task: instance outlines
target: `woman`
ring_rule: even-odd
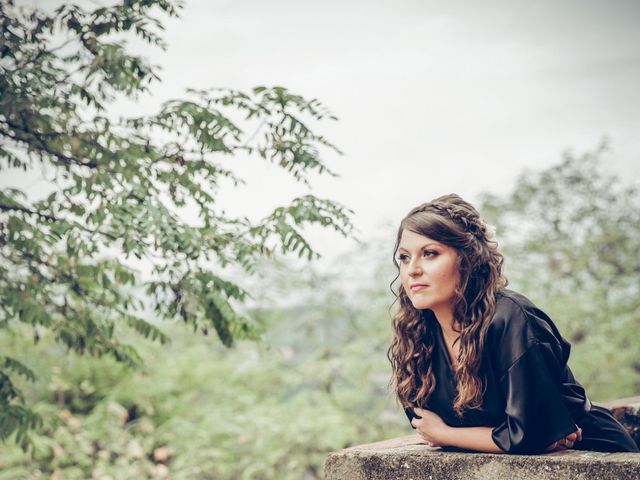
[[[484,452],[534,454],[568,448],[601,451],[639,451],[633,439],[606,409],[593,405],[567,365],[571,345],[564,340],[549,317],[522,295],[504,288],[507,282],[501,271],[503,259],[475,208],[453,193],[414,208],[402,221],[398,232],[394,259],[401,281],[398,294],[399,308],[393,322],[395,333],[389,352],[397,394],[413,426],[428,445]]]

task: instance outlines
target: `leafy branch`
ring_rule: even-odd
[[[291,253],[310,259],[318,255],[303,235],[303,226],[317,224],[347,236],[352,234],[351,211],[336,202],[309,194],[277,208],[257,223],[227,214],[218,203],[219,189],[244,183],[233,171],[231,159],[240,154],[272,162],[291,174],[292,178],[309,186],[310,173],[335,175],[322,158],[323,152],[339,150],[313,128],[321,121],[336,119],[317,99],[307,100],[281,87],[257,87],[248,93],[221,89],[187,90],[186,98],[167,101],[155,115],[115,120],[107,113],[117,98],[135,99],[159,79],[154,66],[127,51],[125,39],[132,36],[162,48],[162,23],[150,14],[154,11],[176,17],[181,3],[167,0],[126,0],[117,5],[87,11],[76,5],[63,5],[51,14],[19,7],[11,0],[3,2],[1,14],[0,66],[0,170],[21,169],[27,175],[38,166],[54,174],[50,189],[30,198],[17,188],[0,187],[0,330],[31,330],[35,342],[43,335],[49,335],[72,352],[97,356],[109,355],[130,366],[140,365],[141,359],[133,347],[122,340],[132,331],[161,343],[169,341],[155,319],[180,320],[205,335],[212,329],[223,344],[231,347],[237,338],[257,338],[258,327],[239,310],[248,293],[224,275],[227,267],[237,267],[253,275],[256,263],[265,256]],[[5,359],[0,364],[0,400],[3,413],[1,439],[14,435],[23,444],[28,445],[28,430],[37,426],[39,420],[11,379],[17,375],[34,380],[18,360]],[[155,318],[147,318],[151,306]]]

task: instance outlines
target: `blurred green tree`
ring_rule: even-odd
[[[335,119],[318,100],[307,100],[282,88],[255,88],[250,94],[226,90],[187,91],[188,99],[165,102],[158,115],[115,120],[109,112],[118,100],[134,99],[159,78],[149,62],[126,51],[124,37],[128,35],[163,48],[162,24],[151,15],[154,9],[176,17],[180,2],[161,0],[126,0],[119,5],[87,11],[75,5],[62,5],[51,14],[20,8],[11,0],[1,2],[0,87],[0,170],[21,169],[31,176],[38,167],[48,176],[50,189],[39,199],[28,198],[19,188],[0,188],[0,327],[7,332],[25,324],[36,342],[45,331],[70,350],[96,356],[109,355],[129,365],[140,364],[140,355],[122,339],[127,328],[164,343],[169,339],[158,327],[144,319],[143,286],[153,299],[153,308],[160,318],[179,319],[205,333],[212,327],[227,347],[237,338],[253,337],[256,333],[251,321],[238,313],[237,303],[245,300],[246,292],[219,272],[234,265],[252,273],[257,259],[280,251],[310,258],[317,255],[303,235],[303,226],[316,223],[349,236],[352,228],[349,210],[336,202],[307,194],[277,208],[257,223],[225,213],[215,200],[222,181],[235,186],[242,182],[222,161],[237,155],[254,155],[275,163],[306,184],[311,172],[334,175],[319,156],[321,148],[338,149],[307,126],[325,118]],[[0,438],[5,439],[15,433],[19,444],[28,445],[28,430],[41,422],[26,403],[15,379],[16,375],[33,381],[33,372],[14,357],[0,356]],[[131,267],[138,258],[153,280],[146,283],[139,270]]]
[[[112,358],[69,355],[52,348],[39,348],[29,360],[40,377],[50,379],[48,387],[42,382],[28,385],[24,393],[46,420],[34,434],[35,454],[29,455],[13,445],[0,451],[0,480],[36,476],[61,476],[68,480],[98,477],[148,479],[321,479],[327,451],[411,433],[403,412],[388,385],[390,374],[386,352],[391,336],[389,305],[393,299],[385,280],[396,274],[388,255],[390,239],[370,240],[320,272],[317,265],[292,266],[286,259],[266,259],[256,267],[263,277],[248,280],[263,297],[250,314],[267,327],[259,342],[239,341],[232,351],[203,337],[196,338],[178,324],[166,325],[165,330],[172,338],[171,345],[161,345],[134,338],[150,369],[130,370],[117,365]],[[28,347],[29,339],[21,338],[12,343],[0,337],[0,349],[10,354]],[[43,338],[42,344],[51,346],[51,338]]]
[[[571,362],[580,381],[589,386],[589,393],[595,398],[604,400],[637,394],[640,390],[640,362],[637,355],[637,346],[640,342],[640,195],[637,186],[623,181],[608,171],[604,159],[607,149],[604,143],[599,148],[581,155],[566,153],[562,162],[543,171],[522,173],[511,194],[502,198],[492,195],[484,195],[481,209],[483,214],[497,226],[498,236],[506,258],[506,270],[511,283],[549,310],[562,332],[574,346]]]

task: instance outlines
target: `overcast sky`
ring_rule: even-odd
[[[135,111],[153,113],[164,99],[182,96],[185,88],[228,87],[245,90],[258,85],[282,85],[301,95],[321,99],[339,118],[339,122],[320,124],[320,131],[345,152],[325,157],[340,178],[314,178],[314,194],[334,198],[352,208],[361,239],[379,233],[381,223],[390,222],[395,225],[410,208],[443,193],[456,192],[472,201],[479,192],[489,191],[500,194],[510,191],[523,168],[539,169],[559,161],[563,150],[579,152],[594,148],[605,134],[611,142],[610,168],[634,182],[640,180],[640,5],[639,1],[461,1],[455,2],[415,1],[187,0],[179,20],[165,20],[167,51],[140,50],[162,68],[162,84],[155,84],[152,96],[140,99]],[[256,160],[239,168],[249,183],[244,189],[221,191],[222,201],[237,211],[258,218],[306,190],[273,167]],[[320,249],[329,256],[344,245],[336,236],[313,234]],[[52,2],[24,0],[20,3],[46,6]],[[77,2],[89,8],[100,2]]]

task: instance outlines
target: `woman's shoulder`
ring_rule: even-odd
[[[496,303],[495,312],[488,326],[486,343],[488,347],[494,351],[503,351],[504,361],[513,360],[524,353],[532,346],[538,343],[544,343],[556,345],[567,349],[571,346],[563,339],[551,318],[523,294],[507,289],[503,289],[496,293]]]
[[[507,326],[514,326],[523,327],[527,325],[530,317],[529,313],[538,310],[537,306],[523,294],[509,289],[501,289],[496,294],[496,300],[495,311],[490,324],[496,328],[503,328]]]
[[[527,297],[520,293],[507,289],[501,289],[496,293],[495,306],[495,311],[489,326],[490,330],[495,332],[502,331],[506,329],[514,330],[515,329],[524,331],[530,325],[531,319],[530,313],[538,308]]]
[[[494,314],[489,325],[495,330],[512,329],[526,329],[528,333],[535,335],[539,333],[549,333],[554,334],[557,330],[553,322],[547,314],[523,294],[507,289],[500,289],[496,295],[496,305]]]
[[[500,310],[511,312],[525,308],[535,308],[535,304],[524,295],[518,292],[504,288],[496,291],[496,314]]]

